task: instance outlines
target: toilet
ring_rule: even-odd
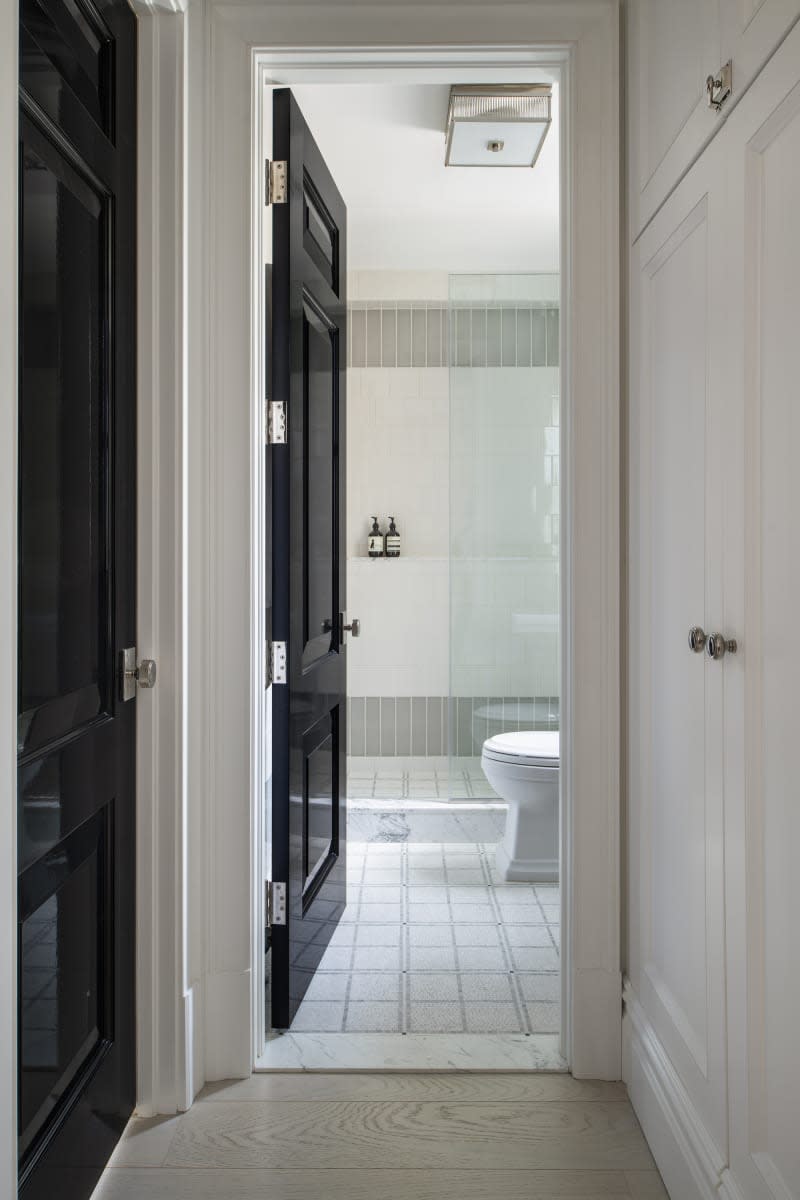
[[[509,804],[504,838],[496,849],[496,866],[502,877],[509,881],[557,881],[559,853],[559,733],[547,731],[519,731],[499,734],[489,738],[483,743],[482,768],[488,781],[498,796]]]

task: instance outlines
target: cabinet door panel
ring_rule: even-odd
[[[721,219],[724,201],[715,153],[693,170],[641,239],[634,260],[634,343],[639,349],[631,440],[636,475],[630,483],[637,507],[631,568],[634,611],[632,725],[632,852],[638,857],[632,885],[632,908],[639,911],[639,928],[632,932],[631,981],[650,1025],[669,1056],[722,1157],[727,1135],[726,1103],[722,735],[722,676],[719,664],[689,650],[688,633],[693,625],[715,630],[721,618],[721,527],[718,387],[715,359],[724,324],[714,297],[725,294],[725,264]]]
[[[721,127],[766,61],[800,16],[800,0],[670,0],[634,0],[629,9],[628,30],[630,97],[630,210],[632,239],[638,235]],[[730,59],[733,63],[733,94],[719,114],[707,106],[706,78]]]
[[[800,650],[794,632],[800,607],[800,410],[797,399],[800,358],[797,318],[800,299],[800,28],[795,30],[759,78],[728,125],[729,247],[738,273],[731,306],[731,428],[741,425],[743,454],[730,464],[727,621],[733,631],[743,630],[741,653],[725,670],[728,917],[728,954],[730,966],[731,1169],[737,1192],[751,1200],[800,1198],[800,1147],[796,1120],[800,1105],[800,935],[797,924],[796,865],[800,834],[800,786],[797,769],[797,680],[800,673]]]

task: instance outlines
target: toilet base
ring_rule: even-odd
[[[557,859],[534,859],[510,858],[504,842],[500,842],[496,847],[495,860],[497,871],[508,882],[558,882],[559,876],[559,864]]]

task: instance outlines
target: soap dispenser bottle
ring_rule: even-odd
[[[372,558],[376,558],[384,556],[385,549],[384,536],[379,527],[377,516],[372,517],[373,523],[368,539],[368,556]]]
[[[386,548],[385,552],[387,557],[400,557],[400,536],[396,526],[394,517],[390,516],[390,523],[388,532],[386,536]]]

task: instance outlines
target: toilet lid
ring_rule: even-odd
[[[559,763],[559,731],[521,731],[496,735],[486,740],[482,751],[489,757],[502,761],[526,762],[533,765],[558,767]]]

